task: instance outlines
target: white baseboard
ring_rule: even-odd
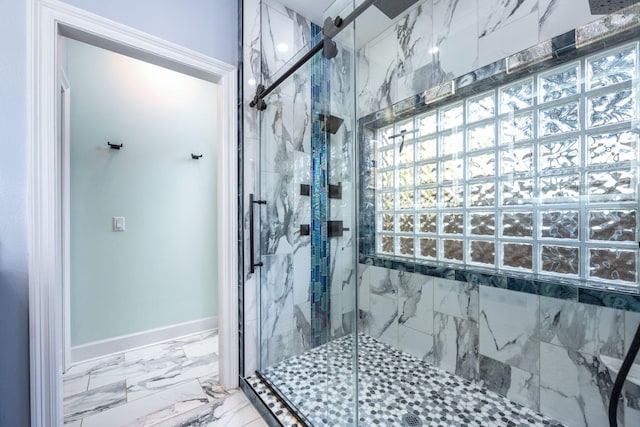
[[[214,316],[183,323],[154,329],[141,332],[93,342],[77,346],[71,348],[71,362],[75,363],[124,351],[187,335],[218,328],[218,317]]]

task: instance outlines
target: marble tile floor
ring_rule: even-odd
[[[358,426],[404,426],[402,415],[410,414],[418,417],[425,426],[447,427],[460,425],[482,427],[523,426],[562,426],[562,424],[511,401],[474,383],[434,367],[406,353],[402,352],[366,335],[360,335],[358,348],[359,362],[359,399]],[[354,399],[352,359],[354,350],[351,336],[346,336],[262,371],[263,376],[284,395],[295,408],[314,426],[356,426],[353,406]],[[293,426],[297,424],[282,422],[287,426]]]
[[[148,426],[171,427],[177,426],[242,427],[262,427],[267,425],[240,389],[225,390],[218,385],[218,336],[216,331],[207,331],[73,365],[63,376],[64,427],[95,427]]]

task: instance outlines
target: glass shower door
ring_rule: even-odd
[[[333,59],[325,59],[321,52],[296,71],[264,99],[267,108],[260,113],[260,132],[259,199],[265,203],[254,207],[260,212],[259,275],[259,376],[309,425],[356,425],[356,384],[354,335],[356,327],[355,292],[356,265],[353,157],[354,143],[352,102],[344,103],[352,94],[340,86],[333,87],[331,82],[351,78],[351,51],[338,40],[338,55]],[[314,33],[319,34],[319,27],[313,26]],[[321,39],[317,36],[313,46]]]
[[[304,67],[296,74],[298,86],[293,78],[286,81],[265,99],[267,106],[266,110],[260,113],[261,126],[260,145],[260,198],[266,203],[260,206],[260,249],[261,259],[259,294],[260,299],[259,328],[260,344],[259,365],[262,370],[275,365],[310,348],[311,335],[309,295],[310,277],[310,237],[301,232],[301,226],[310,224],[310,197],[301,194],[301,189],[310,182],[309,126],[310,100],[308,77],[302,75],[305,71]]]

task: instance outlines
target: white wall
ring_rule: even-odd
[[[2,345],[0,352],[0,425],[27,426],[29,421],[29,368],[27,266],[26,211],[26,59],[25,1],[0,0],[0,153],[0,240],[0,341]]]
[[[237,1],[219,0],[123,0],[67,0],[66,3],[70,4],[115,21],[199,52],[231,64],[237,63],[237,23],[238,5]]]
[[[217,315],[216,191],[217,101],[217,86],[211,83],[73,40],[68,40],[67,74],[71,89],[71,345],[75,346],[209,317]],[[112,230],[112,216],[125,216],[127,229],[120,233]],[[121,151],[107,148],[108,141],[125,144]],[[203,154],[200,160],[191,159],[191,153]]]
[[[0,338],[3,348],[0,354],[0,425],[25,426],[29,425],[29,370],[26,211],[27,144],[26,137],[26,63],[27,57],[26,1],[0,0],[0,154],[0,249]],[[179,21],[177,25],[159,25],[157,36],[179,44],[207,39],[207,45],[188,44],[188,47],[232,64],[236,64],[237,1],[218,1],[212,6],[208,1],[188,1],[160,2],[156,0],[117,1],[103,2],[84,0],[74,0],[74,5],[99,13],[107,14],[109,18],[144,31],[151,31],[151,21],[171,17]],[[163,4],[161,16],[152,18],[146,13],[151,10],[159,10],[159,4]],[[196,20],[178,19],[188,13],[201,18]]]

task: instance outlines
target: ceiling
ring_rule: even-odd
[[[280,0],[281,3],[302,15],[318,25],[323,25],[323,12],[336,0]]]

